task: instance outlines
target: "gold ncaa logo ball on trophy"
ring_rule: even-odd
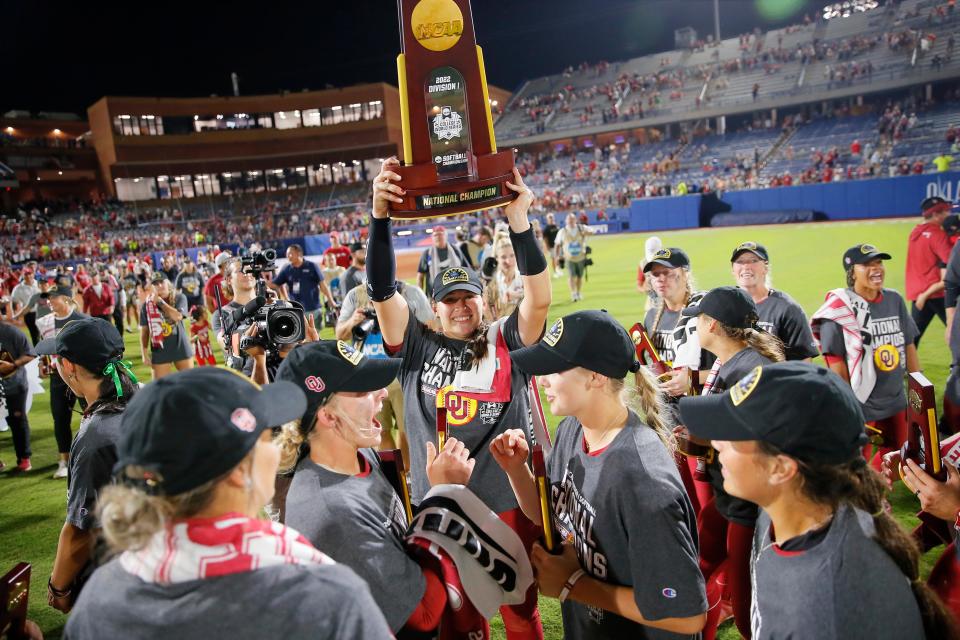
[[[511,180],[515,157],[513,150],[497,151],[481,48],[476,43],[469,0],[399,0],[403,52],[397,58],[403,141],[403,165],[397,171],[407,192],[402,203],[390,203],[391,216],[398,218],[430,218],[464,213],[505,205],[518,196],[503,184]]]

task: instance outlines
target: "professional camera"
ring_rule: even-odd
[[[481,274],[483,279],[490,280],[494,277],[498,266],[498,262],[496,258],[492,256],[489,256],[485,258],[481,267]]]
[[[303,309],[299,303],[279,300],[270,304],[266,304],[258,309],[253,316],[250,323],[243,330],[247,329],[252,325],[257,325],[257,336],[243,336],[240,341],[240,349],[245,350],[252,346],[260,346],[269,351],[284,345],[297,344],[305,338],[305,317]]]
[[[263,348],[267,353],[268,363],[279,364],[281,347],[299,343],[305,338],[306,321],[302,306],[296,302],[275,300],[267,289],[262,273],[276,270],[276,252],[270,248],[262,251],[252,251],[241,258],[243,272],[254,276],[256,280],[256,298],[234,314],[228,333],[240,334],[239,348],[243,351],[255,346]],[[257,336],[244,335],[252,325],[257,327]]]
[[[356,340],[362,342],[372,333],[378,333],[379,329],[378,320],[375,311],[371,310],[363,310],[364,320],[353,327],[352,334]]]

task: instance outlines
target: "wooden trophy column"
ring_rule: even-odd
[[[403,165],[398,172],[402,177],[401,184],[407,192],[403,203],[391,203],[391,216],[399,218],[427,218],[463,213],[505,205],[518,195],[503,184],[512,179],[514,151],[497,151],[482,53],[476,42],[469,0],[398,0],[403,53],[397,59],[403,133]]]

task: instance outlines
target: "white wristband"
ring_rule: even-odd
[[[567,578],[559,595],[560,602],[564,602],[575,585],[578,580],[585,575],[584,569],[578,569]]]

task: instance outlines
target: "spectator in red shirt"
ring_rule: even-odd
[[[329,235],[331,246],[324,251],[324,255],[329,254],[335,254],[337,265],[346,269],[350,267],[352,260],[352,254],[348,247],[342,245],[340,242],[339,234],[332,231]]]
[[[101,275],[99,271],[94,271],[89,285],[83,292],[82,296],[84,313],[94,317],[101,318],[108,322],[112,322],[112,316],[116,300],[114,292],[109,285],[101,280]]]
[[[951,203],[936,195],[923,200],[920,207],[925,220],[913,229],[909,238],[906,262],[906,298],[911,301],[911,314],[918,329],[917,346],[925,330],[935,315],[946,324],[943,277],[952,247],[948,236],[942,227],[943,220],[950,214]]]
[[[225,293],[222,287],[224,279],[225,266],[232,256],[229,251],[222,251],[214,258],[214,263],[218,270],[216,274],[209,278],[204,286],[204,296],[207,309],[212,313],[218,309],[217,295],[216,292],[219,291],[222,304],[225,305],[230,302],[230,298]]]

